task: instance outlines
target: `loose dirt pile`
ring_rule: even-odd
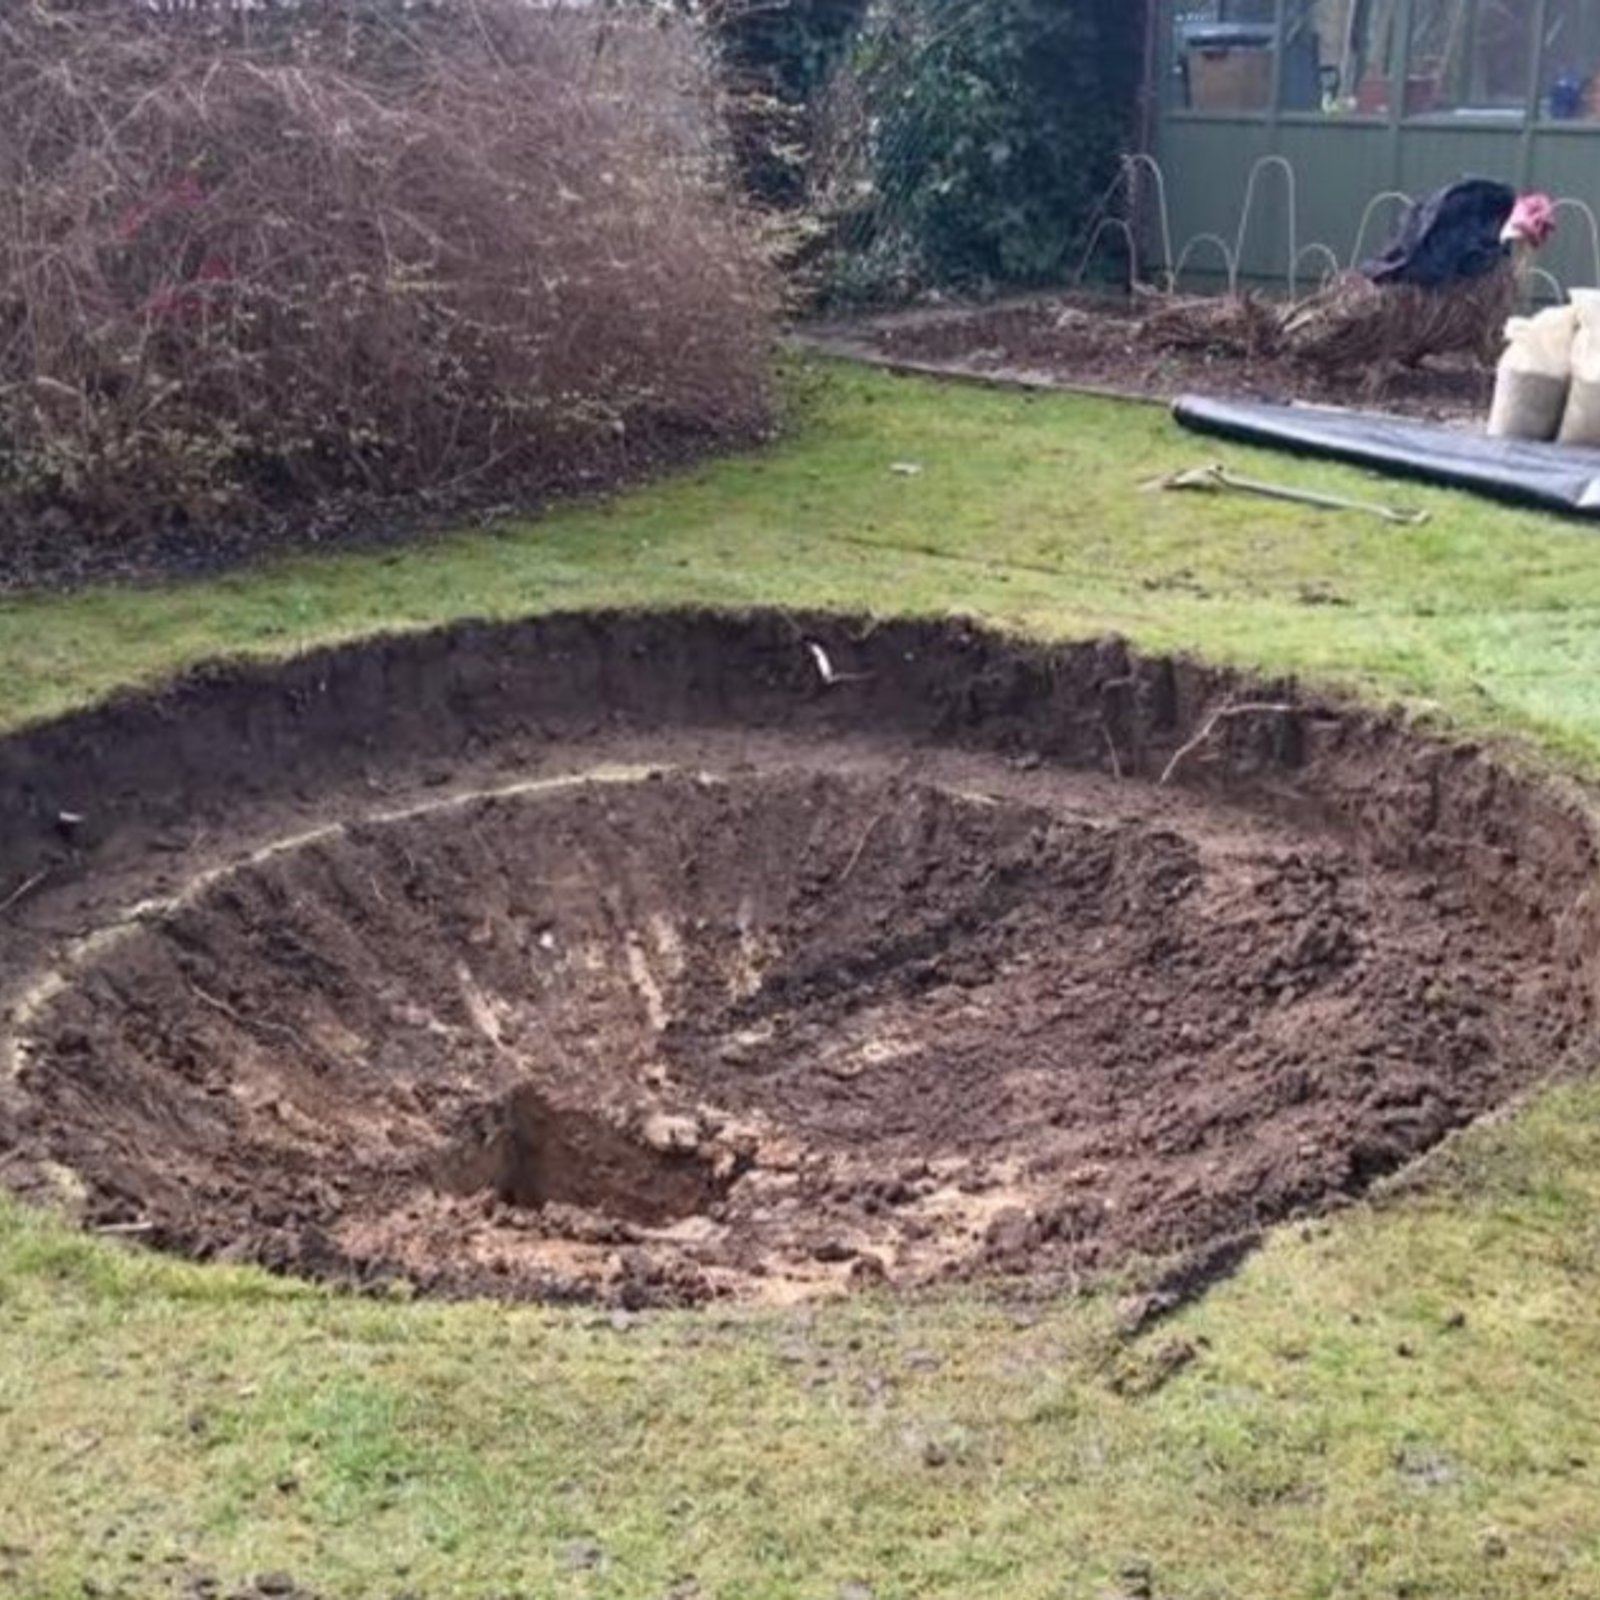
[[[1140,1256],[1202,1248],[1356,1192],[1558,1063],[1590,1020],[1593,842],[1585,815],[1558,796],[1382,722],[1302,706],[1280,685],[1273,712],[1219,721],[1174,774],[1189,790],[1149,782],[1238,687],[1192,666],[1131,660],[1115,643],[1048,652],[948,625],[884,627],[852,640],[839,622],[674,617],[580,620],[435,636],[187,686],[163,708],[130,703],[0,743],[0,819],[15,822],[5,873],[46,874],[0,933],[12,1018],[0,1048],[0,1174],[29,1194],[74,1193],[87,1223],[193,1254],[371,1283],[401,1276],[431,1291],[661,1305],[994,1277],[1065,1283]],[[804,638],[827,635],[830,659],[864,675],[823,692]],[[106,814],[63,823],[76,784],[95,783]],[[232,790],[228,773],[255,758],[255,785]]]

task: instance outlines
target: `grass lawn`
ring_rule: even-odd
[[[349,1301],[257,1274],[157,1260],[0,1204],[0,1595],[181,1594],[190,1575],[287,1571],[324,1596],[788,1600],[1138,1600],[1593,1600],[1600,1579],[1600,1084],[1555,1089],[1509,1122],[1473,1131],[1432,1163],[1427,1187],[1284,1233],[1200,1304],[1128,1346],[1109,1291],[1020,1310],[977,1297],[855,1302],[815,1312],[651,1317],[616,1326],[607,1314]],[[1423,703],[1462,729],[1517,734],[1545,760],[1600,772],[1600,545],[1582,527],[1184,437],[1156,410],[932,386],[833,369],[795,374],[796,426],[770,454],[716,464],[619,501],[394,552],[301,560],[205,583],[0,602],[0,722],[11,726],[224,652],[278,653],[374,630],[593,603],[703,601],[970,612],[1046,634],[1108,631]],[[1140,493],[1141,479],[1217,456],[1259,474],[1432,509],[1422,530],[1250,500]]]

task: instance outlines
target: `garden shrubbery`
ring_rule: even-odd
[[[893,300],[930,287],[986,288],[1060,282],[1081,242],[1085,223],[1130,142],[1138,89],[1142,5],[1117,0],[875,0],[844,65],[830,85],[814,167],[818,209],[830,222],[829,294],[839,301]]]
[[[420,501],[448,508],[609,481],[670,454],[759,434],[769,426],[770,275],[730,186],[710,69],[694,28],[658,14],[529,6],[512,0],[302,0],[246,9],[204,0],[158,10],[127,0],[27,0],[0,13],[0,568],[44,545],[122,547],[156,536],[325,515],[330,505]]]
[[[681,0],[690,11],[701,18],[718,45],[727,93],[727,111],[744,184],[759,204],[788,212],[802,209],[811,191],[811,160],[817,141],[819,111],[825,102],[824,91],[861,31],[872,0]]]
[[[1133,136],[1145,9],[1139,0],[698,0],[723,49],[745,179],[757,199],[782,211],[804,284],[825,301],[843,305],[901,300],[936,287],[969,290],[1060,281],[1082,243],[1086,223]]]

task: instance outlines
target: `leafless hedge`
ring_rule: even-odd
[[[177,524],[198,528],[331,496],[494,493],[607,479],[638,459],[756,433],[768,423],[769,276],[725,181],[710,75],[693,30],[660,17],[489,0],[317,0],[249,12],[203,1],[163,13],[125,0],[25,0],[0,16],[0,553],[48,520],[62,538],[110,541]]]

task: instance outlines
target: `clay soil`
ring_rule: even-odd
[[[1227,349],[1161,349],[1150,341],[1133,302],[1106,296],[1067,294],[987,306],[958,306],[905,312],[816,327],[806,336],[830,351],[913,368],[1091,390],[1165,402],[1185,393],[1284,402],[1291,401],[1370,408],[1467,427],[1486,420],[1493,390],[1493,373],[1461,357],[1447,357],[1395,377],[1378,400],[1362,392],[1360,372],[1347,379],[1320,376],[1288,361],[1246,356]]]
[[[402,1277],[428,1292],[656,1305],[995,1279],[1054,1289],[1144,1258],[1212,1252],[1271,1223],[1343,1202],[1580,1051],[1592,1019],[1594,836],[1580,801],[1386,721],[1178,662],[1137,660],[1114,641],[1047,651],[961,626],[679,615],[556,619],[517,628],[473,628],[327,653],[278,669],[227,671],[0,741],[0,886],[34,883],[0,918],[7,1024],[0,1031],[0,1175],[32,1199],[73,1206],[87,1226],[184,1252],[371,1285]],[[826,689],[814,673],[813,639],[850,678]],[[1247,694],[1277,709],[1211,720]]]

